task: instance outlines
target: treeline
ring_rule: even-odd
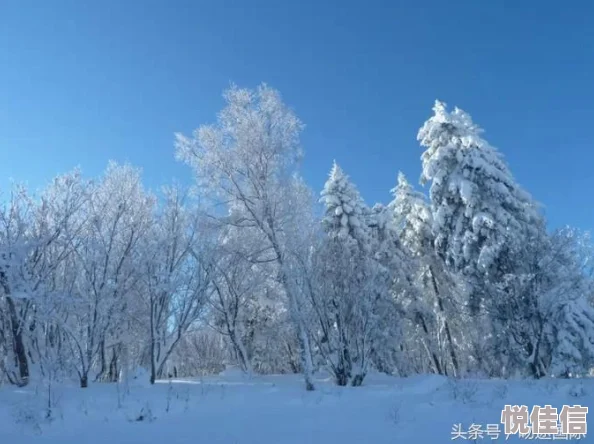
[[[497,151],[486,142],[468,114],[436,101],[433,114],[419,130],[418,139],[422,147],[421,183],[428,186],[429,197],[415,189],[401,173],[390,203],[368,207],[342,168],[334,164],[319,200],[298,175],[302,123],[274,90],[263,84],[256,91],[231,87],[225,94],[226,103],[215,124],[200,126],[191,137],[176,135],[176,156],[196,173],[194,187],[168,186],[155,196],[143,188],[140,170],[111,162],[102,177],[90,182],[77,171],[57,177],[38,197],[17,186],[4,195],[0,216],[0,379],[21,386],[36,380],[76,378],[84,388],[92,381],[119,381],[133,368],[147,368],[152,382],[167,375],[192,376],[220,371],[227,364],[239,365],[246,373],[303,373],[307,390],[314,389],[313,372],[322,368],[330,371],[338,385],[361,385],[370,369],[400,375],[435,373],[457,377],[573,377],[587,374],[594,365],[594,327],[592,251],[588,237],[570,228],[549,233],[537,203],[518,185]]]

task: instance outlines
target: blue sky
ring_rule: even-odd
[[[566,7],[551,1],[322,1],[177,1],[131,0],[79,1],[0,0],[0,187],[7,187],[9,177],[38,189],[56,174],[80,165],[86,175],[98,175],[110,159],[142,166],[146,184],[153,189],[175,177],[186,181],[190,176],[188,169],[174,160],[173,132],[189,132],[202,123],[212,122],[223,103],[220,92],[232,82],[251,88],[263,81],[278,89],[308,127],[302,137],[306,156],[302,172],[314,190],[320,191],[334,158],[349,173],[368,202],[388,201],[400,169],[416,184],[420,173],[421,149],[416,140],[417,130],[429,116],[436,97],[466,110],[486,130],[485,138],[502,152],[518,180],[544,205],[552,227],[567,223],[585,229],[594,229],[592,120],[594,116],[594,3],[576,0]]]

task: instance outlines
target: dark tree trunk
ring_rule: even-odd
[[[354,388],[355,387],[361,386],[366,375],[364,374],[366,373],[360,373],[362,374],[358,374],[352,379],[351,384]]]
[[[229,336],[231,341],[238,361],[242,370],[246,372],[252,369],[248,360],[248,356],[246,356],[244,352],[245,348],[239,343],[236,332],[231,328],[229,331]]]
[[[102,340],[99,347],[100,347],[100,355],[101,367],[99,373],[95,376],[95,382],[103,380],[105,376],[107,364],[106,361],[105,342],[106,341]]]
[[[15,359],[18,370],[18,380],[14,382],[20,386],[25,386],[28,384],[30,375],[26,349],[23,337],[22,320],[18,317],[16,306],[12,298],[7,296],[6,299],[9,311],[12,337],[13,349],[15,355]]]
[[[445,374],[447,377],[447,371],[443,372],[441,364],[439,358],[435,352],[436,351],[433,351],[429,352],[429,353],[435,367],[437,374],[441,374],[439,375]],[[418,315],[419,321],[424,332],[427,337],[429,338],[429,331],[427,325],[423,316],[419,313]]]
[[[119,369],[118,366],[118,358],[115,346],[112,351],[112,358],[109,365],[109,369],[108,376],[109,382],[117,382],[118,380]]]
[[[449,347],[450,354],[455,373],[454,376],[459,376],[459,366],[457,357],[454,348],[453,341],[449,324],[446,319],[444,322],[444,326]],[[434,289],[438,302],[439,310],[445,315],[445,310],[443,304],[443,300],[438,287],[433,270],[430,268],[432,282]]]
[[[338,386],[346,386],[348,383],[350,376],[349,372],[347,370],[344,366],[339,366],[335,371],[335,381]]]

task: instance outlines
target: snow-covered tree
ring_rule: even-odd
[[[389,207],[393,212],[394,223],[397,228],[400,239],[403,245],[413,256],[418,257],[425,256],[434,250],[433,217],[429,205],[424,195],[413,188],[403,173],[399,173],[397,186],[391,190],[394,198]]]
[[[25,385],[29,382],[30,372],[30,365],[27,350],[27,341],[25,336],[28,329],[28,314],[32,305],[31,287],[36,285],[29,282],[36,277],[31,276],[29,261],[36,242],[32,233],[32,224],[33,202],[26,192],[22,187],[16,187],[0,213],[0,275],[2,311],[2,327],[1,344],[4,357],[2,364],[2,369],[10,382],[19,385]]]
[[[445,103],[437,101],[433,109],[434,115],[419,129],[418,140],[426,149],[422,156],[422,168],[421,183],[430,182],[430,205],[433,221],[434,242],[437,254],[446,265],[448,270],[462,277],[467,285],[467,303],[458,307],[469,316],[467,321],[477,324],[466,342],[470,342],[475,366],[483,371],[491,371],[486,369],[485,357],[496,341],[495,332],[501,329],[492,323],[493,299],[496,295],[495,287],[505,275],[513,272],[516,267],[518,257],[527,241],[534,233],[541,221],[537,206],[530,196],[518,185],[497,150],[481,137],[482,130],[474,123],[468,114],[457,108],[448,113]]]
[[[28,384],[32,372],[31,363],[47,367],[55,365],[47,360],[51,355],[42,342],[48,339],[48,333],[57,339],[59,335],[54,328],[56,324],[56,311],[61,295],[56,286],[54,276],[71,256],[73,241],[71,234],[80,231],[79,213],[86,200],[85,187],[77,170],[72,173],[58,176],[37,200],[30,196],[23,187],[16,187],[0,212],[0,314],[2,327],[0,337],[0,345],[5,351],[5,358],[0,365],[11,382],[18,385]]]
[[[203,313],[211,290],[206,265],[210,260],[210,255],[195,219],[190,213],[190,209],[186,201],[187,193],[178,186],[164,188],[164,202],[145,238],[141,259],[142,269],[141,283],[138,287],[139,298],[143,300],[148,320],[148,352],[150,363],[150,382],[154,383],[157,377],[162,376],[168,359],[187,332]]]
[[[86,226],[76,240],[75,262],[77,278],[69,290],[70,313],[65,328],[72,353],[76,358],[76,370],[82,387],[88,387],[90,371],[97,369],[96,378],[102,378],[107,369],[107,353],[115,353],[122,338],[123,315],[130,302],[129,300],[140,277],[138,264],[140,240],[148,233],[155,199],[144,191],[139,171],[129,166],[110,163],[101,181],[92,188],[85,214]]]
[[[594,277],[592,268],[594,261],[594,251],[589,234],[583,234],[574,229],[566,228],[555,233],[552,238],[553,252],[563,251],[554,256],[558,264],[557,270],[552,270],[551,282],[556,282],[556,287],[543,296],[549,300],[554,300],[557,308],[557,316],[552,320],[554,337],[552,349],[551,367],[548,374],[563,376],[586,376],[594,366],[594,308],[592,296],[594,295]],[[560,276],[556,279],[555,272]]]
[[[75,279],[73,264],[78,237],[85,228],[84,210],[89,198],[89,182],[83,179],[79,171],[75,170],[71,173],[56,177],[49,186],[44,189],[37,204],[36,231],[55,232],[54,240],[44,246],[43,284],[39,284],[38,294],[34,299],[34,328],[29,329],[31,344],[31,356],[44,379],[56,377],[69,374],[72,358],[65,341],[63,325],[70,312],[68,303],[67,288]]]
[[[358,191],[335,161],[322,192],[320,201],[324,204],[325,212],[322,222],[325,231],[331,239],[339,239],[347,244],[356,244],[361,251],[368,251],[370,247],[370,233],[366,221],[366,217],[369,212]]]
[[[237,231],[232,229],[227,230],[226,240],[219,237],[216,247],[217,251],[208,267],[213,289],[213,294],[209,301],[213,311],[214,328],[228,339],[230,347],[237,362],[242,370],[249,374],[253,373],[252,360],[245,342],[251,308],[255,307],[258,293],[264,292],[265,284],[265,277],[259,267],[245,258],[250,252],[242,252],[240,239],[233,235]]]
[[[311,354],[306,320],[302,316],[302,306],[292,273],[295,268],[293,264],[295,251],[302,249],[300,228],[304,217],[311,211],[307,203],[306,192],[301,181],[296,177],[297,163],[301,156],[299,137],[303,125],[296,116],[282,101],[279,93],[266,85],[262,85],[254,91],[233,86],[225,92],[226,107],[220,112],[217,124],[201,126],[194,134],[193,138],[177,135],[177,157],[193,167],[203,200],[213,204],[208,211],[212,219],[223,225],[233,226],[255,239],[249,258],[256,263],[273,263],[276,269],[275,275],[285,294],[299,335],[306,386],[307,390],[313,390]]]
[[[403,303],[414,289],[413,277],[416,264],[411,258],[399,238],[392,208],[378,203],[373,206],[366,216],[366,224],[370,233],[370,245],[371,261],[376,264],[375,269],[377,273],[376,297],[375,321],[372,332],[373,342],[370,353],[375,368],[389,373],[408,374],[408,358],[403,354],[405,337],[404,324],[404,308]]]
[[[482,130],[475,124],[467,113],[458,108],[449,113],[444,103],[437,101],[433,109],[434,114],[419,131],[418,140],[426,149],[422,156],[422,184],[430,182],[430,201],[437,252],[452,270],[461,271],[471,279],[479,281],[484,277],[495,281],[504,273],[509,271],[506,256],[517,250],[534,224],[540,220],[536,205],[532,199],[516,182],[497,150],[481,137]],[[471,308],[478,309],[480,302],[477,297],[478,288],[472,292]]]
[[[399,173],[397,187],[392,190],[394,198],[389,207],[393,212],[394,224],[403,245],[414,263],[413,267],[408,270],[414,282],[411,289],[406,295],[405,301],[408,318],[412,323],[414,330],[419,332],[419,340],[429,359],[434,371],[441,374],[459,374],[459,351],[456,350],[455,326],[459,321],[456,311],[456,302],[459,296],[455,278],[445,268],[434,248],[435,240],[433,229],[433,217],[428,203],[424,195],[413,188],[402,173]]]
[[[372,351],[377,343],[377,332],[381,308],[387,308],[381,304],[390,297],[390,275],[375,255],[379,250],[379,242],[374,244],[369,220],[371,213],[360,196],[356,188],[335,162],[321,195],[321,201],[326,208],[322,223],[326,235],[318,250],[314,268],[317,279],[311,290],[311,301],[316,316],[319,335],[314,336],[325,363],[339,385],[361,385],[369,367]]]
[[[500,285],[495,313],[501,329],[498,343],[502,350],[496,355],[500,365],[507,368],[508,373],[518,373],[532,377],[578,375],[586,373],[594,362],[594,308],[588,300],[593,291],[592,277],[586,270],[593,257],[588,238],[572,229],[559,230],[550,235],[543,230],[525,246],[521,266],[513,273],[508,274]]]

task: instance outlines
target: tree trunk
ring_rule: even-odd
[[[229,336],[234,349],[241,368],[245,372],[249,375],[252,375],[253,371],[250,360],[247,355],[247,352],[240,338],[238,338],[236,332],[233,330],[229,330]]]
[[[315,391],[315,386],[313,382],[313,365],[309,337],[307,333],[307,329],[304,322],[296,296],[290,287],[289,279],[284,268],[283,261],[279,259],[281,281],[289,300],[290,305],[292,310],[293,318],[297,325],[299,339],[301,350],[302,365],[304,374],[305,385],[306,391]],[[280,250],[277,245],[273,242],[277,254],[279,258],[281,257]]]
[[[434,365],[436,370],[437,374],[441,375],[445,373],[442,370],[441,364],[437,355],[435,351],[432,351],[428,345],[424,345],[427,349],[428,354]],[[419,312],[418,317],[422,328],[427,338],[430,338],[429,330],[427,326],[426,322],[423,316]],[[445,374],[447,377],[447,370]]]
[[[108,378],[109,382],[117,382],[119,373],[118,356],[116,351],[116,347],[115,346],[112,350],[112,359],[110,360],[108,374]]]
[[[356,375],[355,375],[351,382],[351,384],[354,388],[355,387],[361,386],[366,375],[365,373],[361,373]]]
[[[156,358],[157,360],[156,351],[156,345],[155,322],[154,318],[155,314],[155,305],[154,301],[151,301],[150,308],[150,384],[155,384],[157,374],[157,369]]]
[[[458,361],[453,344],[453,341],[449,325],[449,323],[444,318],[444,326],[448,343],[451,358],[454,369],[454,377],[458,376],[459,372],[459,366]],[[432,267],[430,267],[431,278],[434,289],[438,302],[438,306],[441,313],[445,316],[445,310],[443,306],[443,300],[438,287]]]
[[[104,380],[105,375],[107,366],[106,359],[105,340],[102,339],[99,346],[100,350],[100,357],[101,367],[99,372],[96,376],[95,378],[95,382],[98,382]]]
[[[350,378],[350,374],[344,366],[345,365],[339,365],[335,370],[335,381],[338,386],[345,386],[347,385]]]
[[[9,311],[11,328],[13,350],[18,370],[18,379],[15,384],[21,387],[28,384],[30,375],[26,349],[24,342],[23,335],[22,320],[18,317],[16,306],[11,297],[7,296],[6,299]]]

